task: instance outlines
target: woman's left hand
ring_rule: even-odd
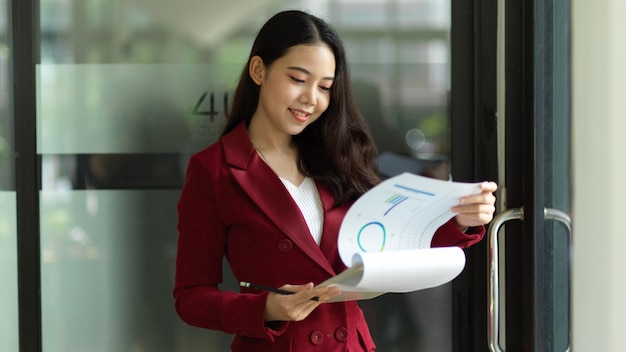
[[[459,205],[453,207],[451,210],[457,214],[454,219],[459,229],[463,230],[469,227],[479,226],[487,224],[492,220],[495,210],[495,201],[496,199],[493,193],[497,190],[498,186],[495,182],[487,181],[480,183],[481,193],[460,198]]]

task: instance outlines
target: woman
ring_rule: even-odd
[[[335,31],[320,18],[298,11],[285,11],[275,15],[262,27],[254,43],[234,95],[232,108],[220,140],[191,157],[178,206],[179,218],[179,237],[174,294],[178,314],[188,324],[235,334],[231,347],[233,351],[375,351],[375,346],[362,313],[356,302],[324,303],[339,292],[337,288],[313,288],[317,284],[347,269],[338,255],[337,238],[340,223],[353,201],[380,181],[376,171],[376,149],[352,97],[344,47]],[[438,230],[433,239],[432,246],[455,245],[466,247],[479,241],[484,235],[484,225],[491,220],[494,210],[495,183],[484,182],[481,194],[462,199],[455,218]],[[239,293],[222,291],[218,287],[222,280],[222,260],[225,255],[237,279],[294,292],[290,296],[244,288]]]

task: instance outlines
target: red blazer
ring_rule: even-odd
[[[333,208],[334,199],[330,191],[321,184],[317,185],[324,209],[323,235],[319,247],[315,242],[297,206],[278,177],[258,156],[249,139],[244,123],[212,145],[192,156],[189,162],[186,180],[178,203],[179,233],[174,293],[176,310],[182,320],[191,325],[236,334],[231,346],[233,351],[374,351],[375,347],[362,312],[356,302],[327,303],[321,305],[301,322],[265,323],[263,318],[267,293],[242,288],[240,292],[221,291],[218,286],[222,281],[222,259],[226,257],[236,279],[276,287],[286,284],[319,283],[347,269],[339,257],[337,246],[338,229],[349,205]],[[484,228],[478,228],[476,233],[467,235],[458,231],[451,222],[439,228],[432,243],[438,245],[457,245],[465,247],[479,241],[484,236]]]

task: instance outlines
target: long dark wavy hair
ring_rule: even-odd
[[[336,65],[333,84],[331,89],[329,106],[319,119],[310,125],[301,133],[293,137],[299,149],[299,168],[302,173],[326,184],[334,194],[337,205],[354,200],[380,181],[377,170],[377,151],[367,126],[358,109],[353,95],[343,43],[333,28],[323,20],[313,15],[298,10],[288,10],[276,14],[263,25],[254,42],[246,65],[243,69],[234,95],[222,136],[234,129],[240,122],[245,121],[248,126],[258,104],[260,88],[252,79],[249,74],[250,59],[255,56],[262,58],[264,65],[268,66],[287,53],[288,49],[297,45],[311,45],[323,43],[329,46],[334,54]]]

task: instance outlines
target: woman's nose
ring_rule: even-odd
[[[317,101],[317,96],[316,87],[307,87],[303,93],[301,95],[301,100],[300,102],[308,106],[312,106],[316,105]]]

